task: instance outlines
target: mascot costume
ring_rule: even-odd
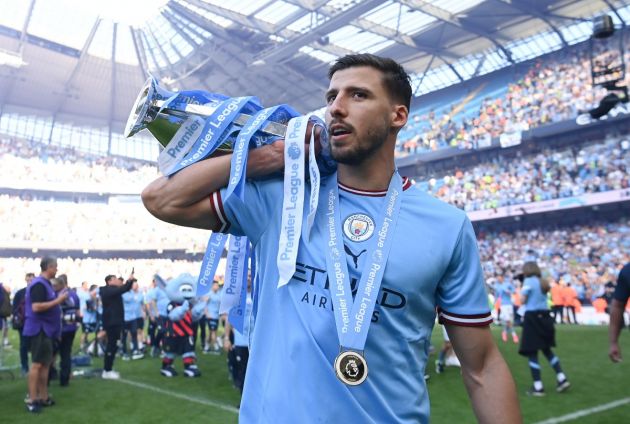
[[[165,328],[164,349],[165,353],[162,362],[161,375],[168,377],[175,377],[177,373],[173,366],[174,360],[177,355],[182,355],[184,367],[184,376],[189,377],[199,377],[201,374],[196,364],[196,357],[194,349],[194,341],[196,327],[195,323],[202,317],[205,309],[205,303],[195,298],[197,279],[189,274],[183,274],[166,282],[156,274],[155,279],[171,300],[167,308],[168,315]]]

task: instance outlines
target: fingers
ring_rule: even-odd
[[[609,355],[611,361],[617,363],[622,362],[622,358],[619,352],[611,352]]]

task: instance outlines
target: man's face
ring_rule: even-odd
[[[58,267],[57,262],[52,262],[54,263],[49,264],[47,270],[48,275],[50,278],[54,278],[56,276],[58,269]]]
[[[378,150],[382,148],[392,128],[392,121],[394,114],[394,107],[382,81],[383,75],[380,71],[370,67],[363,66],[350,68],[338,71],[332,76],[326,96],[327,106],[325,118],[329,133],[332,155],[335,160],[343,164],[358,164]]]

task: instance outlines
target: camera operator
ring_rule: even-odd
[[[120,280],[114,275],[109,275],[105,277],[106,287],[101,287],[99,291],[103,309],[103,326],[107,335],[107,345],[104,360],[104,368],[102,374],[103,379],[120,379],[120,374],[112,369],[116,353],[118,340],[120,339],[124,321],[124,312],[122,295],[131,289],[134,281],[134,275],[133,271],[125,283]]]
[[[72,348],[77,328],[77,322],[80,303],[79,297],[75,291],[68,288],[67,276],[63,274],[52,280],[53,285],[53,289],[58,295],[62,293],[67,293],[67,299],[61,304],[62,316],[62,325],[61,338],[58,349],[60,360],[60,371],[59,378],[61,386],[68,386],[71,372],[71,356]]]

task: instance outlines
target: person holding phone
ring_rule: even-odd
[[[99,291],[103,309],[103,326],[106,332],[107,338],[107,344],[104,359],[104,368],[102,374],[102,379],[120,379],[120,374],[112,369],[117,349],[117,345],[121,336],[124,320],[124,312],[122,295],[131,289],[135,280],[133,270],[125,283],[114,275],[110,274],[105,277],[106,286],[101,287]]]

